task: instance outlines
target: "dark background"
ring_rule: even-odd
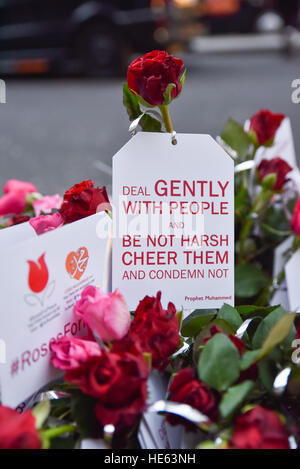
[[[89,177],[101,185],[111,186],[111,170],[112,156],[130,137],[128,132],[129,122],[122,104],[122,86],[126,76],[111,73],[106,77],[89,77],[79,73],[54,72],[42,75],[3,74],[7,88],[7,104],[0,104],[0,186],[9,178],[15,178],[32,181],[44,193],[63,192],[73,184]],[[204,37],[214,44],[215,51],[202,50],[198,35],[180,45],[175,54],[184,60],[188,72],[184,90],[180,98],[170,105],[170,109],[176,132],[207,133],[218,136],[229,115],[242,122],[261,108],[269,108],[273,111],[285,113],[291,118],[297,151],[300,155],[300,136],[299,127],[300,105],[291,103],[292,80],[300,77],[300,56],[296,46],[292,51],[285,48],[267,48],[251,46],[251,38],[245,50],[235,50],[251,34],[256,37],[252,31],[237,35],[229,30],[226,37],[231,38],[232,48],[220,54],[218,48],[222,49],[224,43],[221,36],[206,32]],[[283,36],[291,25],[286,25],[280,32]],[[14,51],[10,51],[10,57],[14,57]]]

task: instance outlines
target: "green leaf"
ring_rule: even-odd
[[[282,343],[288,336],[291,332],[294,325],[296,314],[288,313],[282,317],[275,325],[271,330],[269,334],[266,338],[262,346],[259,358],[260,359],[269,354],[269,352],[273,350],[276,346]],[[290,345],[292,341],[292,337],[290,343]]]
[[[180,82],[183,89],[185,83],[187,71],[187,69],[185,68],[183,73],[180,79]]]
[[[217,334],[208,341],[200,355],[198,366],[198,372],[200,380],[220,392],[225,391],[238,379],[240,372],[240,357],[236,347],[226,335],[222,334]]]
[[[273,311],[278,308],[278,306],[264,307],[252,305],[244,305],[240,306],[237,306],[236,309],[239,313],[240,315],[244,316],[248,316],[252,314],[254,314],[258,316],[264,317]]]
[[[127,111],[129,118],[130,121],[132,121],[139,117],[142,112],[137,98],[129,89],[127,83],[123,85],[123,103]]]
[[[142,118],[140,122],[140,125],[143,131],[148,132],[161,132],[162,130],[162,125],[160,121],[148,114],[145,114]]]
[[[231,325],[232,325],[235,330],[235,331],[242,325],[243,321],[241,317],[235,308],[227,304],[224,304],[222,308],[220,309],[217,317],[218,319],[222,319],[229,323]]]
[[[240,298],[250,298],[257,295],[267,284],[267,278],[265,274],[259,268],[254,265],[250,264],[244,264],[236,266],[235,273],[235,286],[236,296]]]
[[[164,93],[164,101],[163,105],[168,106],[171,102],[173,98],[172,97],[172,92],[175,87],[176,89],[176,85],[173,83],[169,83]]]
[[[286,311],[281,307],[279,307],[274,310],[267,316],[261,322],[258,327],[253,337],[252,345],[254,349],[258,349],[263,347],[263,345],[268,337],[272,330],[281,319],[286,315]],[[288,347],[289,347],[293,340],[295,336],[296,332],[294,326],[292,326],[290,331],[284,342]]]
[[[99,437],[100,433],[100,426],[95,416],[95,408],[96,400],[86,395],[80,393],[71,399],[71,409],[72,415],[77,424],[80,433],[82,438],[95,437]]]
[[[259,375],[259,377],[263,385],[269,392],[273,392],[273,384],[277,374],[278,374],[278,370],[274,361],[269,359],[269,357],[266,357],[258,363]]]
[[[245,131],[242,125],[234,120],[230,118],[225,125],[221,135],[222,139],[233,149],[239,154],[242,159],[245,159],[249,152],[250,146],[252,142],[249,136]]]
[[[51,409],[51,405],[49,400],[46,400],[41,402],[35,406],[32,412],[36,420],[36,427],[39,431],[40,430],[47,419],[50,413]]]
[[[222,399],[219,407],[221,415],[224,419],[229,417],[242,406],[244,402],[249,395],[252,391],[254,387],[254,382],[250,381],[244,381],[243,383],[239,384],[228,389],[228,390],[224,395]]]
[[[193,337],[197,335],[204,326],[211,322],[216,315],[217,314],[217,310],[195,310],[193,313],[183,320],[181,331],[181,334],[185,337]]]
[[[240,185],[240,186],[237,193],[235,197],[235,213],[241,218],[242,218],[248,215],[250,211],[251,207],[251,199],[249,195],[248,190],[244,185]]]
[[[261,350],[255,350],[253,351],[246,351],[241,358],[241,370],[244,371],[246,370],[259,359],[260,354]]]

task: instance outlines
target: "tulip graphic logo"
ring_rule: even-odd
[[[54,290],[55,282],[53,281],[49,283],[49,273],[47,265],[45,259],[46,253],[43,253],[38,259],[37,261],[28,260],[27,262],[29,267],[28,280],[28,285],[32,293],[25,296],[25,301],[28,305],[32,306],[37,305],[43,306],[45,299],[50,297]]]

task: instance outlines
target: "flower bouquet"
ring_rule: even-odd
[[[300,442],[300,411],[298,403],[300,392],[300,330],[296,312],[285,306],[288,301],[284,266],[300,248],[300,190],[298,169],[282,154],[265,157],[266,152],[272,150],[285,116],[262,109],[244,125],[229,119],[217,140],[233,160],[235,167],[235,278],[235,307],[225,304],[219,309],[199,309],[186,314],[164,296],[164,291],[142,298],[134,311],[129,311],[125,298],[119,290],[107,294],[92,284],[85,287],[74,307],[73,315],[87,326],[85,337],[63,336],[51,344],[51,365],[64,373],[64,377],[39,392],[25,412],[0,406],[0,448],[76,448],[93,446],[100,448],[195,449],[296,449]],[[162,51],[154,51],[134,61],[128,69],[128,81],[124,88],[124,104],[131,122],[130,131],[135,133],[139,124],[144,132],[169,132],[175,145],[176,138],[169,111],[170,103],[181,94],[185,79],[184,63]],[[33,185],[9,180],[0,201],[3,228],[27,220],[39,235],[102,210],[112,214],[106,190],[97,188],[89,181],[78,184],[66,192],[61,202],[59,196],[42,197]],[[286,242],[279,270],[274,254]],[[153,399],[150,388],[160,382],[159,398]],[[149,432],[149,417],[154,423]]]

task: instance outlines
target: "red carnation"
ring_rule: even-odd
[[[292,167],[284,160],[279,157],[277,157],[270,160],[263,159],[259,165],[257,169],[259,179],[262,183],[265,177],[271,174],[276,174],[276,181],[273,187],[273,190],[281,190],[284,185],[287,181],[286,175],[291,171],[292,171]]]
[[[180,93],[182,89],[182,85],[180,79],[183,71],[184,65],[181,60],[170,55],[165,51],[157,51],[157,50],[146,54],[133,61],[129,67],[128,70],[127,80],[129,89],[136,93],[143,98],[143,100],[153,106],[163,105],[165,101],[164,94],[169,84],[174,84],[171,94],[172,99],[176,98]]]
[[[291,225],[292,229],[298,237],[299,235],[300,237],[300,196],[295,204],[293,216],[291,221]]]
[[[234,448],[241,449],[289,449],[288,435],[286,430],[277,414],[272,411],[260,406],[257,406],[243,415],[239,415],[231,442],[231,443]]]
[[[0,405],[0,449],[40,449],[41,445],[40,439],[35,424],[35,418],[29,410],[22,415],[12,409]]]
[[[129,427],[134,424],[138,416],[144,411],[147,395],[147,379],[149,375],[149,368],[143,356],[137,353],[123,351],[119,353],[115,351],[108,352],[103,350],[101,356],[89,359],[86,363],[73,370],[67,371],[65,377],[66,381],[78,385],[83,392],[97,399],[95,410],[97,418],[102,426],[112,424],[119,428]]]
[[[156,297],[152,297],[146,296],[139,304],[137,309],[130,329],[127,337],[141,350],[152,355],[152,366],[157,369],[164,370],[168,364],[168,359],[176,350],[180,343],[179,330],[179,322],[176,316],[176,309],[173,303],[169,303],[167,310],[164,310],[161,303],[161,292],[159,292]]]
[[[203,383],[198,380],[193,369],[191,368],[184,368],[175,376],[170,386],[169,391],[170,393],[169,400],[175,402],[187,404],[201,412],[208,417],[212,419],[215,419],[217,412],[217,406],[215,394]],[[180,424],[184,425],[187,430],[193,431],[195,430],[195,426],[179,417],[168,414],[167,421],[172,425],[176,425]]]
[[[70,223],[102,211],[111,209],[110,204],[105,187],[101,188],[95,187],[95,183],[89,180],[75,185],[68,190],[64,195],[63,202],[60,212],[65,222],[66,223]]]
[[[251,118],[250,125],[250,130],[254,132],[260,145],[264,145],[272,141],[275,137],[276,133],[286,115],[280,114],[274,114],[268,110],[261,110]]]

